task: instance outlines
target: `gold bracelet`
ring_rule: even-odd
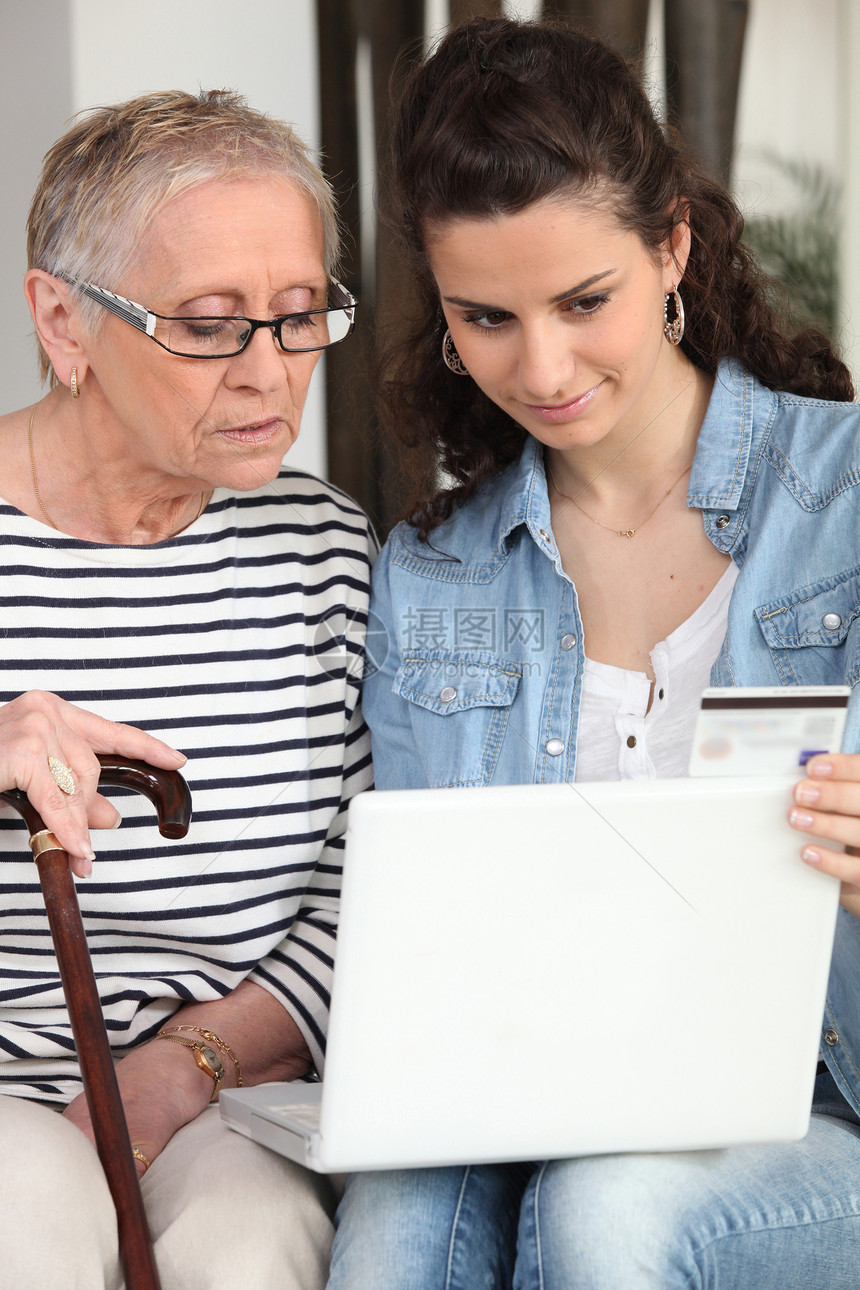
[[[156,1035],[153,1042],[174,1042],[192,1051],[196,1066],[213,1081],[213,1087],[209,1103],[218,1099],[225,1072],[225,1067],[217,1050],[200,1039],[175,1033],[161,1033]]]
[[[167,1037],[178,1032],[193,1032],[200,1035],[213,1044],[227,1057],[231,1060],[235,1068],[237,1080],[237,1087],[241,1087],[243,1083],[240,1062],[233,1050],[217,1035],[210,1030],[201,1027],[189,1025],[179,1025],[160,1029],[155,1038]]]

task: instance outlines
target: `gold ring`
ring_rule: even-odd
[[[151,1161],[141,1149],[137,1147],[132,1147],[132,1153],[133,1157],[144,1165],[144,1173],[148,1170],[151,1165]]]
[[[49,851],[60,851],[64,850],[53,833],[46,829],[44,829],[29,837],[29,844],[33,853],[34,859],[38,859],[39,856]]]
[[[75,781],[71,768],[57,758],[48,756],[48,764],[50,773],[55,782],[62,792],[73,797],[76,793]]]

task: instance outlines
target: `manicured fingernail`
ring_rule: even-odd
[[[815,786],[807,782],[803,782],[796,787],[795,794],[795,800],[800,803],[806,805],[815,805],[819,800],[821,795],[819,789]]]
[[[795,809],[791,811],[789,819],[792,826],[798,828],[807,828],[812,826],[813,822],[813,816],[808,812]]]
[[[807,864],[816,865],[820,863],[822,859],[821,853],[815,849],[807,847],[802,852],[802,858]]]
[[[833,773],[833,764],[825,761],[814,760],[805,767],[808,775],[816,777],[830,777]]]
[[[111,825],[111,829],[117,829],[121,826],[123,819],[122,815],[117,811],[115,822]]]

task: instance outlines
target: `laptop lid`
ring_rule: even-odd
[[[799,1138],[807,1128],[838,898],[838,882],[801,864],[799,837],[785,822],[793,780],[722,779],[362,793],[350,806],[339,941],[319,1135],[314,1144],[318,1167],[333,1170],[542,1158],[606,1152],[692,1148]],[[265,1112],[256,1107],[245,1130],[278,1149],[269,1127],[253,1129]]]

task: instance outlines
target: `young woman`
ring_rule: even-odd
[[[426,488],[375,566],[375,611],[389,628],[389,653],[364,691],[380,788],[684,775],[700,689],[709,684],[853,683],[860,667],[859,421],[848,372],[820,333],[789,336],[768,305],[767,287],[740,241],[743,221],[728,194],[689,162],[672,133],[659,127],[636,77],[610,48],[558,26],[485,19],[454,30],[406,82],[395,125],[394,176],[404,237],[415,268],[422,316],[396,357],[385,387],[391,417],[424,452]],[[812,1125],[804,1141],[782,1146],[358,1175],[350,1181],[341,1207],[330,1286],[340,1290],[516,1286],[518,1290],[666,1290],[670,1287],[834,1289],[856,1285],[860,1244],[860,861],[840,848],[860,844],[860,738],[860,705],[851,702],[844,754],[814,758],[794,794],[799,859],[844,881]]]

